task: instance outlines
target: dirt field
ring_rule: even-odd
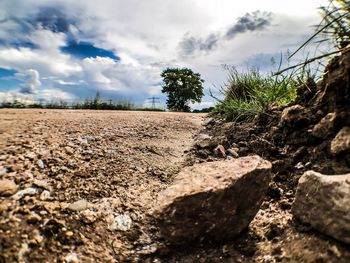
[[[287,191],[277,199],[271,188],[261,208],[247,230],[234,240],[227,240],[222,243],[199,242],[185,247],[169,247],[159,238],[157,228],[150,214],[158,193],[169,185],[181,167],[198,160],[191,155],[195,147],[185,154],[194,142],[193,136],[203,128],[202,122],[205,115],[197,114],[142,112],[100,111],[38,110],[10,110],[2,109],[0,113],[0,198],[0,263],[25,262],[165,262],[342,262],[349,262],[350,252],[347,246],[315,232],[306,226],[295,224],[289,209],[294,196]],[[207,152],[207,162],[220,159]],[[218,128],[222,133],[226,124],[219,124]],[[239,138],[239,132],[232,132],[232,136]]]
[[[157,248],[151,241],[152,229],[146,228],[143,223],[158,192],[166,187],[173,176],[183,164],[183,153],[192,143],[192,135],[199,129],[204,115],[195,114],[143,112],[46,110],[12,110],[2,109],[0,113],[0,179],[8,179],[15,182],[11,189],[17,194],[0,197],[0,262],[139,262],[143,255],[152,254]]]

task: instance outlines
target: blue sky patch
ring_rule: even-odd
[[[16,72],[15,70],[9,69],[0,68],[0,78],[4,78],[14,76],[14,75]]]
[[[0,68],[0,91],[8,91],[12,89],[16,88],[23,82],[15,77],[14,76],[17,72],[17,71],[10,69],[8,69]]]
[[[88,42],[75,42],[71,41],[73,42],[69,42],[67,46],[61,48],[62,51],[66,53],[74,56],[78,58],[82,59],[90,57],[98,57],[96,56],[103,57],[107,57],[111,58],[115,60],[119,60],[121,59],[112,52],[112,51],[99,48]]]

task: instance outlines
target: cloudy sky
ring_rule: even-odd
[[[209,88],[222,85],[225,80],[225,72],[222,68],[223,64],[235,66],[242,69],[256,65],[262,72],[269,72],[274,66],[270,58],[279,59],[280,54],[295,50],[313,31],[320,18],[317,8],[328,1],[306,0],[283,1],[279,0],[247,0],[243,1],[223,0],[93,0],[76,1],[67,0],[0,0],[0,101],[15,98],[41,100],[60,100],[73,101],[93,97],[97,89],[105,99],[129,99],[140,104],[144,103],[148,97],[157,96],[165,103],[164,97],[161,93],[162,80],[159,73],[167,67],[188,67],[200,73],[205,82],[206,94]],[[213,100],[207,95],[203,100],[202,106],[210,106]]]

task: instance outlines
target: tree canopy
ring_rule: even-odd
[[[204,82],[199,73],[194,73],[191,69],[185,68],[166,68],[161,74],[163,81],[162,92],[167,94],[167,105],[168,109],[175,111],[182,111],[189,112],[190,108],[189,103],[201,102],[201,98],[204,96],[202,83]]]

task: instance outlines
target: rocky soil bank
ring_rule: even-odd
[[[266,198],[257,215],[250,225],[241,244],[240,252],[252,261],[263,262],[350,262],[350,250],[348,236],[350,229],[349,207],[350,193],[350,47],[344,49],[341,55],[332,59],[327,66],[322,80],[316,84],[312,79],[298,89],[298,97],[295,103],[284,108],[272,107],[249,123],[229,123],[214,119],[208,119],[202,132],[197,135],[197,141],[190,153],[189,164],[237,158],[257,154],[272,163],[273,179],[269,186]]]

